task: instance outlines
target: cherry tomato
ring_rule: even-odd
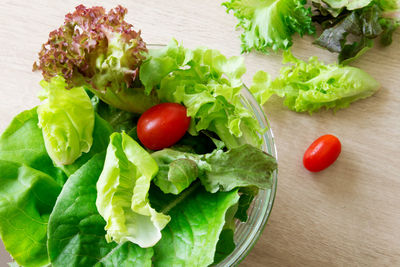
[[[323,170],[328,167],[335,162],[339,155],[341,151],[341,144],[338,138],[332,135],[323,135],[314,141],[308,148],[305,152],[303,159],[303,164],[306,169],[312,172],[318,172]]]
[[[152,150],[159,150],[171,146],[181,139],[188,129],[190,122],[190,117],[187,117],[186,108],[182,105],[175,103],[161,103],[149,109],[142,114],[138,121],[137,130],[138,137],[144,146]]]

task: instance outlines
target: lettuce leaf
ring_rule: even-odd
[[[275,159],[261,150],[246,144],[239,147],[233,148],[227,151],[217,149],[211,153],[203,155],[182,152],[170,149],[163,149],[152,154],[152,156],[160,166],[160,170],[153,182],[165,193],[177,194],[185,189],[198,177],[208,192],[214,193],[218,191],[230,191],[238,187],[255,186],[259,188],[270,188],[271,184],[271,176],[273,172],[278,166]]]
[[[47,223],[57,197],[61,190],[61,186],[49,175],[21,163],[13,162],[4,160],[0,160],[0,232],[1,237],[6,249],[16,261],[19,264],[25,266],[44,266],[49,263],[46,244],[47,240]]]
[[[154,246],[154,266],[207,266],[213,263],[217,247],[217,244],[226,222],[226,214],[231,207],[237,204],[239,197],[236,190],[228,192],[207,193],[198,183],[194,183],[186,190],[179,195],[164,194],[153,186],[150,195],[152,204],[158,211],[168,213],[171,217],[171,221],[166,228],[162,232],[162,239]],[[223,255],[223,250],[218,249]]]
[[[151,180],[158,171],[158,167],[156,163],[148,153],[138,144],[134,140],[124,133],[113,133],[110,138],[110,143],[108,147],[105,161],[104,168],[97,183],[97,196],[96,205],[99,212],[105,220],[107,224],[105,228],[107,232],[106,239],[109,242],[114,241],[118,243],[122,243],[128,241],[137,244],[142,247],[152,247],[161,239],[161,231],[169,221],[170,217],[161,213],[157,213],[150,205],[148,199],[148,192]]]
[[[103,7],[96,7],[88,8],[79,4],[74,12],[66,15],[64,25],[50,33],[48,41],[43,45],[39,55],[39,60],[34,65],[33,71],[40,70],[47,82],[53,77],[60,75],[64,76],[71,87],[85,86],[106,103],[120,109],[137,113],[142,113],[154,104],[158,103],[158,99],[153,95],[146,95],[136,79],[140,64],[145,58],[146,46],[139,33],[133,30],[133,26],[124,20],[127,10],[120,5],[106,13]]]
[[[400,24],[400,20],[384,16],[386,11],[392,11],[398,9],[398,3],[392,0],[384,1],[375,0],[349,1],[345,0],[339,1],[329,1],[313,0],[313,4],[317,9],[317,13],[313,16],[313,20],[322,25],[323,31],[319,37],[313,42],[317,45],[330,51],[338,54],[339,63],[346,64],[358,58],[371,48],[374,44],[373,39],[380,37],[382,45],[387,46],[391,44],[392,40],[392,34]]]
[[[23,111],[15,117],[7,128],[2,134],[0,138],[0,160],[8,160],[25,165],[49,175],[51,177],[61,186],[65,183],[67,177],[60,168],[55,167],[51,159],[47,153],[43,138],[42,132],[38,125],[37,107],[33,108],[34,109]]]
[[[371,76],[362,70],[354,67],[346,66],[342,66],[335,64],[326,65],[321,62],[315,57],[311,57],[307,63],[294,57],[290,51],[284,52],[284,63],[292,63],[292,65],[283,67],[280,72],[280,76],[271,82],[266,75],[258,74],[257,77],[264,77],[265,87],[261,86],[261,79],[257,80],[257,85],[249,88],[254,93],[258,99],[268,100],[271,95],[275,94],[284,98],[284,104],[292,110],[299,112],[309,112],[310,114],[323,108],[336,110],[348,107],[352,102],[366,98],[372,95],[380,88],[380,84]]]
[[[242,28],[243,32],[241,36],[242,46],[242,52],[249,52],[254,49],[263,52],[276,51],[280,49],[287,50],[292,44],[292,35],[297,32],[301,36],[305,34],[313,34],[315,30],[311,20],[311,9],[305,7],[306,0],[271,0],[267,1],[261,0],[231,0],[222,4],[227,8],[227,12],[232,10],[234,15],[239,21],[236,28]]]
[[[247,143],[259,147],[262,141],[259,135],[263,131],[250,111],[245,108],[240,101],[240,91],[242,87],[241,77],[245,71],[243,58],[239,57],[226,58],[219,51],[203,48],[192,50],[185,49],[174,40],[167,47],[156,50],[151,50],[147,59],[143,63],[140,69],[140,79],[147,90],[156,89],[158,95],[162,102],[173,102],[183,104],[187,109],[188,116],[192,118],[189,133],[196,136],[201,130],[208,130],[217,134],[229,149]]]
[[[93,133],[95,118],[94,110],[90,100],[83,87],[76,87],[66,90],[67,85],[63,77],[58,76],[51,79],[50,82],[42,81],[41,83],[43,90],[39,97],[43,101],[38,109],[39,126],[42,130],[47,152],[54,162],[58,165],[67,165],[71,164],[85,152],[89,152],[93,142]]]
[[[129,266],[133,265],[142,266],[151,266],[151,258],[154,251],[150,248],[144,249],[130,242],[127,242],[119,245],[114,242],[108,243],[105,238],[106,233],[104,229],[106,223],[96,209],[96,199],[97,195],[96,184],[103,168],[105,153],[101,153],[92,158],[69,178],[62,191],[57,201],[49,220],[48,233],[49,231],[48,248],[52,266]]]

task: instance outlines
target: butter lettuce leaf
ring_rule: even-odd
[[[292,45],[292,35],[299,32],[300,36],[306,34],[313,34],[315,30],[311,20],[311,9],[305,7],[306,1],[302,0],[231,0],[222,4],[227,8],[227,12],[232,11],[234,15],[239,21],[236,27],[244,30],[241,36],[242,46],[242,52],[249,52],[254,49],[263,52],[276,51],[281,49],[286,50]]]
[[[196,136],[201,130],[208,130],[217,134],[229,149],[245,143],[249,143],[259,147],[262,141],[259,135],[263,131],[250,111],[241,104],[240,91],[242,87],[241,77],[245,72],[243,58],[239,57],[227,58],[218,51],[204,48],[198,48],[194,50],[183,49],[174,39],[168,46],[162,49],[150,50],[148,58],[142,64],[140,70],[140,78],[147,91],[155,89],[161,102],[173,102],[183,104],[187,109],[187,115],[192,118],[189,133]]]
[[[171,221],[168,225],[162,232],[162,239],[154,246],[154,266],[207,266],[213,263],[218,241],[222,231],[226,222],[226,214],[229,208],[236,204],[239,198],[236,190],[229,192],[208,193],[202,187],[195,183],[181,194],[177,196],[165,195],[158,191],[158,194],[153,194],[151,198],[156,198],[156,204],[153,204],[161,211],[167,211],[171,217]]]
[[[15,117],[7,128],[2,134],[0,138],[0,159],[16,162],[25,165],[49,175],[51,177],[61,186],[63,185],[67,177],[60,168],[55,167],[51,159],[47,153],[43,138],[42,132],[38,125],[37,107],[33,108],[34,109],[23,111]]]
[[[6,249],[20,266],[44,266],[49,264],[46,244],[47,240],[47,223],[57,197],[61,190],[61,186],[52,177],[45,173],[34,169],[22,163],[0,160],[0,231],[0,235]]]
[[[280,76],[271,82],[266,75],[260,75],[257,77],[264,77],[265,86],[262,88],[260,80],[257,80],[257,85],[250,87],[250,91],[252,91],[256,94],[258,99],[268,100],[270,96],[274,94],[284,98],[284,104],[292,110],[299,112],[309,112],[310,114],[323,108],[336,110],[348,107],[352,102],[366,98],[372,95],[380,88],[380,84],[371,76],[359,68],[334,64],[325,65],[315,57],[311,57],[308,62],[303,61],[296,58],[289,51],[284,53],[284,63],[291,63],[291,65],[283,67],[280,72]]]
[[[152,157],[135,141],[130,137],[124,133],[113,133],[110,138],[110,143],[108,147],[104,167],[97,184],[97,196],[96,205],[99,212],[106,222],[105,230],[107,231],[106,238],[108,242],[114,241],[118,243],[122,243],[128,241],[137,244],[142,247],[153,247],[161,238],[161,230],[166,226],[171,217],[157,212],[150,205],[148,199],[148,192],[151,180],[158,171],[158,166]]]
[[[64,78],[60,76],[56,76],[48,82],[44,81],[41,82],[43,89],[39,97],[42,101],[38,109],[39,126],[42,130],[47,152],[54,162],[58,165],[67,165],[71,164],[82,155],[83,152],[88,153],[93,143],[93,132],[95,120],[94,110],[89,97],[86,93],[84,87],[73,87],[66,91],[67,85]]]
[[[104,229],[106,223],[98,212],[96,206],[96,199],[97,195],[96,184],[103,168],[105,153],[101,153],[93,157],[69,178],[62,190],[49,220],[48,235],[49,236],[48,243],[49,255],[52,266],[131,266],[136,263],[139,266],[151,266],[151,259],[153,252],[152,248],[144,249],[130,242],[123,243],[119,245],[114,242],[108,243],[105,238],[106,233]]]

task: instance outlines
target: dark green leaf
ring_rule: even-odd
[[[259,189],[256,187],[243,187],[239,189],[240,198],[239,200],[237,212],[236,211],[235,218],[238,218],[241,222],[246,222],[248,218],[247,210],[248,210],[253,200],[258,193]]]
[[[105,236],[106,232],[104,228],[106,224],[98,212],[96,206],[96,199],[97,195],[96,184],[102,170],[104,162],[104,153],[95,156],[84,165],[69,178],[62,191],[59,197],[49,220],[49,237],[48,241],[49,255],[51,262],[53,266],[92,266],[97,264],[97,266],[132,266],[133,262],[140,266],[151,266],[151,261],[152,249],[143,249],[134,244],[129,243],[118,246],[115,242],[107,243]]]
[[[225,216],[228,209],[237,203],[239,197],[237,191],[225,192],[218,192],[213,194],[206,192],[199,184],[195,184],[181,194],[186,196],[184,201],[177,201],[179,196],[173,197],[159,193],[157,203],[164,203],[162,210],[164,212],[169,209],[168,213],[171,217],[171,221],[162,232],[162,238],[154,248],[154,266],[207,266],[213,263],[216,249],[219,238],[225,224]],[[162,206],[158,205],[159,209]]]
[[[234,242],[234,231],[231,229],[225,229],[221,232],[216,248],[216,250],[214,258],[214,264],[217,264],[223,260],[229,255],[233,252],[236,246]]]

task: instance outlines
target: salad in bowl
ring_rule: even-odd
[[[123,19],[128,10],[119,6],[107,12],[101,7],[87,8],[81,5],[72,13],[66,15],[64,25],[49,34],[49,40],[43,45],[33,69],[43,74],[39,96],[41,104],[16,116],[0,138],[0,236],[7,250],[19,266],[185,266],[234,265],[244,258],[259,236],[269,215],[275,194],[277,161],[272,133],[262,111],[241,80],[246,68],[241,57],[227,58],[218,51],[202,47],[192,50],[182,47],[175,39],[165,46],[148,46],[133,27]]]

